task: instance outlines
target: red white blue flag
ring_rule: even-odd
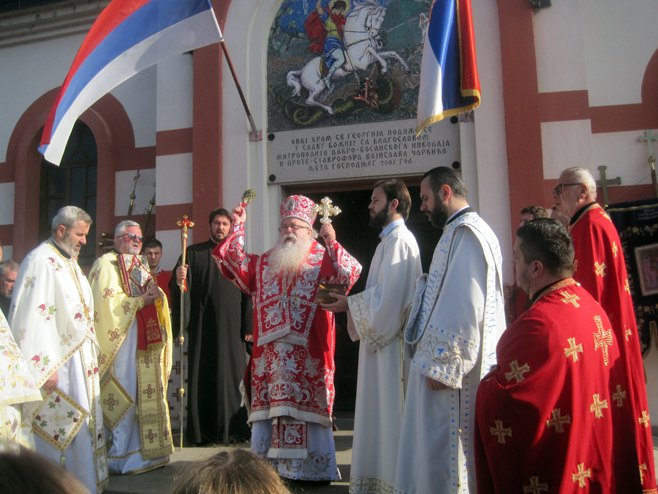
[[[434,0],[432,4],[429,25],[425,37],[421,67],[417,114],[417,134],[421,133],[425,128],[443,119],[478,107],[480,103],[480,86],[476,63],[476,52],[471,13],[471,0]]]
[[[39,150],[50,163],[60,164],[69,136],[78,117],[99,99],[128,78],[170,56],[222,41],[222,35],[209,0],[113,0],[98,17],[83,42],[66,77],[45,124]]]

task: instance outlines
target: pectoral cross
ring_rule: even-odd
[[[341,209],[336,206],[332,205],[332,201],[329,197],[325,197],[319,202],[321,203],[314,206],[314,211],[318,213],[321,217],[320,222],[324,224],[331,223],[330,216],[336,216],[341,213]]]
[[[658,182],[656,176],[656,170],[655,166],[656,158],[653,152],[652,141],[658,140],[658,136],[653,134],[652,134],[651,130],[645,130],[642,136],[638,137],[638,141],[646,141],[648,146],[649,156],[647,160],[650,166],[651,172],[652,183],[654,187],[655,196],[658,197]]]

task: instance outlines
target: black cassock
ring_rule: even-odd
[[[187,422],[186,437],[189,443],[201,444],[249,440],[250,430],[246,422],[247,418],[246,411],[241,405],[239,384],[244,375],[247,362],[244,335],[251,332],[251,303],[234,284],[223,277],[211,256],[215,243],[210,241],[189,246],[187,250],[188,278],[188,291],[185,295],[185,318],[188,347],[187,369],[188,373],[187,396]],[[178,334],[180,322],[180,291],[177,285],[175,272],[181,261],[180,257],[172,274],[170,285],[172,304],[172,322],[174,334]]]

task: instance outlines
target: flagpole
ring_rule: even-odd
[[[243,105],[245,111],[251,127],[252,131],[250,135],[250,140],[255,141],[261,140],[262,136],[261,132],[257,130],[245,97],[238,79],[224,40],[222,39],[220,43],[236,87]]]

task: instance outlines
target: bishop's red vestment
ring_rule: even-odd
[[[335,392],[334,379],[335,324],[333,313],[323,310],[315,301],[319,282],[343,283],[349,290],[359,277],[362,266],[335,240],[326,248],[313,239],[311,249],[303,265],[303,273],[283,276],[271,268],[269,261],[271,250],[262,255],[247,254],[243,248],[243,229],[238,229],[217,246],[213,253],[223,274],[237,284],[243,292],[251,296],[254,304],[253,351],[250,369],[250,393],[251,399],[250,422],[285,416],[330,427]]]
[[[607,214],[597,203],[592,203],[579,210],[571,220],[571,231],[575,253],[575,269],[574,277],[601,304],[610,319],[616,337],[620,344],[620,351],[622,362],[630,378],[630,402],[634,408],[636,420],[636,428],[634,432],[637,438],[639,464],[647,464],[647,470],[643,485],[643,489],[656,489],[652,434],[646,390],[644,370],[637,327],[622,247],[617,230]]]
[[[641,477],[648,474],[648,465],[638,465],[634,432],[636,422],[630,398],[628,377],[621,363],[620,347],[605,312],[586,290],[569,277],[546,288],[528,309],[503,334],[497,345],[497,366],[480,382],[476,404],[476,468],[479,494],[542,493],[594,493],[621,494],[642,492]]]

